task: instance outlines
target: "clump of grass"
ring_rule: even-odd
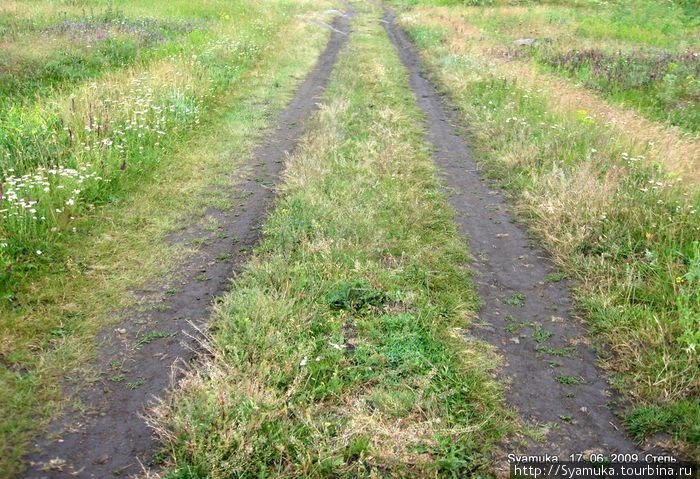
[[[585,380],[581,377],[577,376],[559,375],[556,377],[556,381],[560,383],[560,384],[569,385],[577,385],[585,383]]]
[[[670,406],[663,407],[657,406],[643,406],[631,412],[625,419],[632,436],[639,440],[643,439],[657,433],[670,433],[679,438],[692,444],[700,444],[700,414],[696,404],[692,400],[677,402]]]
[[[525,294],[524,294],[520,292],[515,292],[509,297],[503,300],[504,303],[509,305],[518,306],[523,306],[526,298]]]
[[[535,349],[538,353],[561,357],[572,357],[576,352],[576,347],[552,347],[542,346],[538,345]]]
[[[518,321],[515,317],[511,315],[506,315],[506,322],[505,331],[509,333],[516,333],[525,328],[530,327],[534,324],[526,321]]]
[[[375,290],[372,286],[365,281],[358,280],[353,282],[343,281],[327,295],[327,300],[330,306],[335,309],[353,310],[355,311],[360,310],[364,307],[379,306],[385,301],[385,293]]]
[[[136,380],[126,383],[126,385],[129,389],[134,390],[138,389],[145,384],[145,379],[141,378],[136,379]]]
[[[546,283],[554,283],[562,281],[569,278],[568,274],[564,272],[557,272],[553,273],[547,274],[543,281]]]
[[[159,339],[166,338],[174,336],[174,333],[159,331],[149,331],[141,335],[140,335],[137,341],[137,345],[141,346],[149,344]]]
[[[540,326],[536,326],[533,332],[532,336],[534,341],[538,343],[542,343],[548,341],[554,334],[550,331],[545,329]]]
[[[236,280],[236,286],[217,309],[208,358],[180,382],[176,394],[161,405],[155,418],[170,455],[168,477],[225,477],[254,475],[282,477],[471,476],[488,470],[488,451],[506,427],[497,388],[488,373],[493,359],[462,338],[458,328],[476,300],[462,265],[467,253],[458,236],[444,195],[440,193],[427,147],[420,142],[421,118],[407,84],[406,74],[376,18],[365,13],[356,21],[347,49],[343,52],[327,94],[329,101],[311,125],[308,137],[290,160],[281,197],[266,226],[264,239],[246,272]]]

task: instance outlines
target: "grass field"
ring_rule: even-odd
[[[193,7],[190,2],[169,2],[145,8],[140,2],[82,2],[73,8],[49,2],[4,2],[0,9],[8,49],[3,48],[2,85],[8,87],[0,102],[1,193],[0,248],[2,303],[0,307],[0,469],[9,475],[20,468],[19,455],[26,453],[30,437],[73,398],[63,396],[58,382],[64,378],[78,390],[92,379],[88,361],[94,354],[94,336],[99,329],[118,320],[124,309],[137,301],[132,292],[167,272],[194,248],[168,245],[166,235],[181,228],[183,221],[198,220],[208,206],[226,207],[234,173],[272,115],[285,104],[299,79],[310,69],[327,37],[327,31],[308,22],[309,17],[322,19],[318,3],[274,1],[274,10],[264,3],[209,3]],[[66,53],[93,55],[91,48],[105,48],[110,37],[134,43],[135,54],[123,62],[95,64],[85,59],[66,59]],[[29,65],[35,60],[24,56],[38,53],[63,59],[67,72],[47,77]],[[305,46],[285,55],[274,54],[277,44],[303,37]],[[26,51],[22,43],[45,42],[47,50]],[[154,30],[155,39],[142,42],[140,27]],[[74,33],[87,42],[83,50],[72,48]],[[55,40],[68,35],[70,44]]]
[[[518,211],[557,261],[563,274],[576,279],[578,305],[587,319],[592,337],[598,338],[602,360],[620,390],[635,405],[625,414],[630,433],[640,439],[664,431],[695,453],[699,445],[700,343],[700,195],[698,191],[700,156],[697,128],[698,96],[697,51],[698,27],[691,5],[642,1],[638,2],[562,2],[542,4],[463,6],[456,2],[443,6],[426,2],[408,2],[401,19],[425,57],[436,80],[457,103],[486,172],[513,195]],[[515,39],[538,38],[540,47],[513,46]],[[676,71],[684,86],[670,87]],[[648,121],[644,117],[680,127],[675,128]]]
[[[407,74],[383,27],[380,3],[354,0],[352,26],[319,109],[309,121],[299,147],[287,158],[275,205],[265,223],[260,242],[216,306],[197,361],[163,396],[148,418],[162,444],[159,478],[285,477],[493,477],[505,450],[546,434],[518,417],[498,376],[502,352],[469,334],[481,305],[471,276],[469,247],[460,235]],[[95,337],[146,304],[137,292],[171,277],[177,266],[197,251],[197,241],[176,245],[168,238],[192,223],[206,228],[210,208],[235,211],[236,177],[323,51],[342,3],[329,0],[158,1],[114,0],[5,0],[0,6],[0,477],[17,475],[26,467],[23,457],[62,410],[87,411],[76,394],[97,384]],[[483,173],[505,191],[516,215],[553,259],[559,271],[547,280],[571,279],[575,304],[606,373],[625,404],[617,410],[635,441],[650,439],[694,458],[700,455],[700,11],[694,0],[654,1],[388,0],[417,48],[430,78],[453,103]],[[531,324],[534,341],[545,343],[553,333]],[[575,389],[584,379],[560,374],[558,381]],[[529,298],[515,294],[504,301],[515,308]],[[513,335],[526,326],[512,318]]]

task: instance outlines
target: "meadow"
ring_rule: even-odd
[[[257,56],[276,24],[259,21],[247,21],[241,6],[225,14],[246,25],[234,38],[216,34],[214,41],[204,31],[223,27],[205,19],[218,10],[198,11],[199,22],[184,12],[189,20],[142,18],[128,19],[126,10],[112,4],[90,5],[90,11],[79,7],[31,8],[14,1],[3,8],[6,47],[3,52],[0,152],[4,180],[0,196],[2,203],[0,269],[0,290],[6,299],[11,299],[22,277],[53,256],[62,236],[72,234],[74,219],[98,205],[116,201],[131,177],[139,177],[154,168],[167,148],[200,123],[202,110],[237,80],[236,69],[243,72]]]
[[[394,2],[402,8],[402,20],[428,64],[432,76],[456,102],[485,171],[512,196],[516,210],[558,263],[562,277],[574,278],[578,308],[599,348],[599,356],[613,383],[632,405],[621,409],[630,433],[639,440],[666,432],[677,446],[696,452],[700,439],[699,421],[700,367],[698,352],[700,348],[700,218],[698,118],[698,16],[692,2],[482,2],[425,2]],[[537,40],[532,46],[516,44],[522,38]]]

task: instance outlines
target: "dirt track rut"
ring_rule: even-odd
[[[86,413],[68,412],[61,419],[50,426],[48,437],[37,445],[37,451],[26,458],[32,464],[22,478],[100,478],[131,475],[142,471],[142,466],[149,463],[157,447],[150,429],[141,416],[150,400],[164,391],[170,385],[170,372],[173,362],[191,357],[195,342],[191,336],[196,334],[194,325],[203,325],[210,314],[209,307],[213,299],[227,290],[231,278],[242,266],[250,249],[259,240],[259,229],[266,217],[274,196],[272,185],[277,181],[286,155],[293,150],[304,132],[306,119],[315,111],[348,33],[350,15],[339,15],[333,23],[329,42],[314,68],[298,89],[292,101],[278,117],[276,127],[267,135],[265,143],[252,152],[246,168],[248,173],[237,187],[232,201],[239,206],[227,211],[212,210],[207,213],[216,219],[221,228],[214,234],[193,226],[177,237],[175,241],[186,241],[207,236],[207,240],[197,253],[178,268],[177,274],[180,278],[175,295],[168,295],[169,285],[153,285],[162,293],[162,300],[155,309],[132,314],[128,321],[105,330],[99,337],[98,370],[102,372],[102,379],[78,396],[88,409]],[[171,335],[148,344],[137,345],[137,339],[144,329],[152,330]],[[117,384],[108,378],[118,373],[122,376]],[[228,262],[216,261],[227,254],[232,259]],[[113,362],[118,358],[121,366],[116,373]]]
[[[419,58],[412,44],[396,24],[394,14],[387,10],[382,22],[410,76],[410,85],[425,116],[426,139],[434,146],[434,156],[450,189],[450,198],[461,231],[468,239],[474,259],[475,281],[482,304],[474,334],[495,346],[505,359],[500,376],[508,383],[507,398],[525,422],[532,425],[548,425],[548,433],[542,443],[531,440],[512,443],[506,446],[509,452],[533,454],[557,454],[562,458],[585,452],[630,452],[638,450],[608,406],[612,398],[603,374],[596,368],[596,355],[587,343],[584,326],[572,315],[572,302],[565,282],[547,282],[547,275],[555,272],[543,251],[533,246],[525,230],[513,222],[504,198],[480,176],[468,144],[459,133],[457,114],[424,75]]]

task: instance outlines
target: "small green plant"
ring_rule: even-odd
[[[569,278],[569,274],[564,272],[553,272],[555,273],[550,273],[545,276],[544,281],[546,283],[554,283],[562,281]]]
[[[547,341],[553,336],[552,332],[542,328],[541,326],[537,325],[533,332],[533,340],[538,343],[542,343]]]
[[[700,413],[695,400],[686,400],[663,406],[657,405],[647,405],[636,408],[625,417],[625,422],[632,436],[639,440],[662,431],[670,432],[674,438],[694,444],[700,444]]]
[[[132,390],[135,390],[139,388],[145,384],[145,379],[141,378],[139,378],[135,380],[126,384],[127,387]]]
[[[532,323],[524,321],[518,321],[515,317],[511,315],[506,315],[506,322],[505,331],[509,333],[518,333],[521,329],[532,326]]]
[[[561,384],[568,385],[577,385],[585,383],[585,381],[582,377],[578,376],[560,375],[559,374],[556,378],[557,382]]]
[[[576,352],[576,348],[572,346],[570,347],[560,347],[562,348],[555,347],[537,346],[535,349],[538,353],[562,357],[572,357]]]
[[[516,306],[523,306],[524,302],[526,298],[525,294],[524,294],[520,292],[516,292],[510,297],[505,299],[504,302],[506,304]]]
[[[140,346],[149,344],[159,339],[175,336],[175,333],[171,333],[159,331],[150,331],[138,337],[137,344]]]
[[[334,309],[342,309],[358,311],[367,306],[380,306],[385,301],[386,297],[384,293],[374,288],[365,280],[355,280],[357,281],[343,282],[339,284],[331,291],[327,294],[326,299],[330,307]]]

